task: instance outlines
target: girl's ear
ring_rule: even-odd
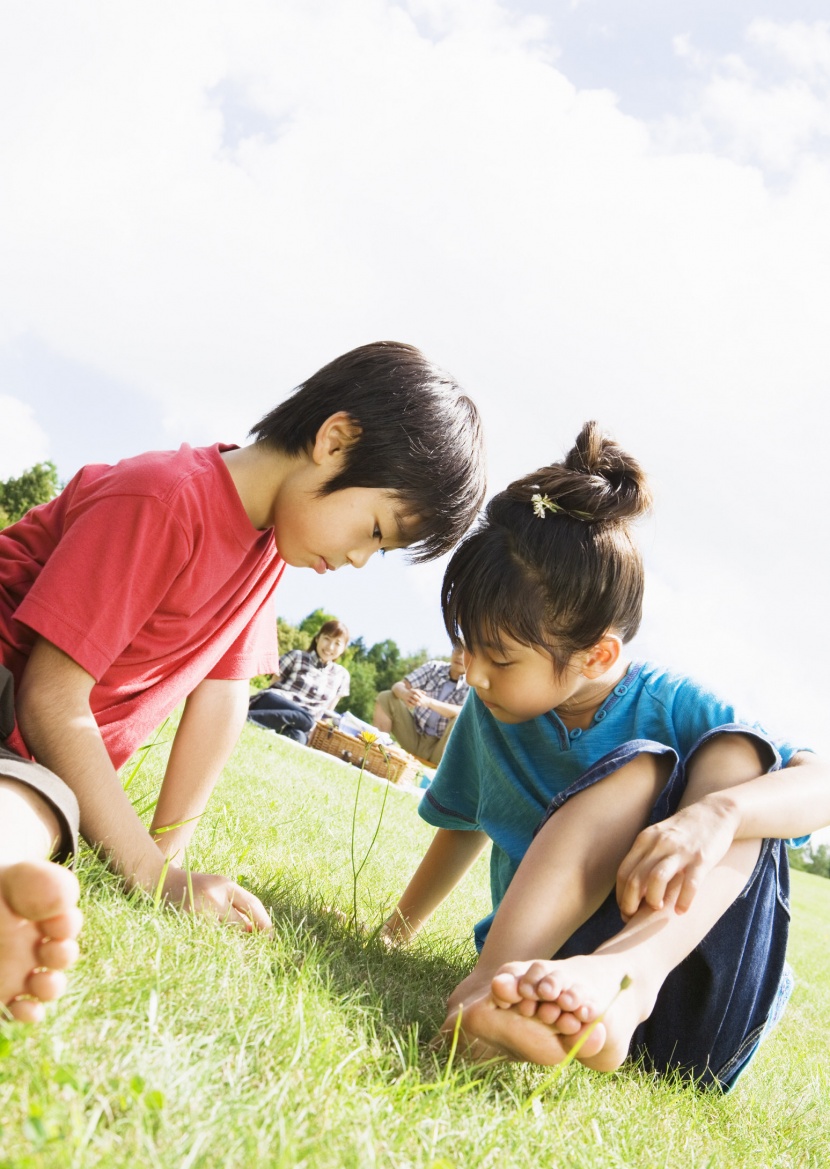
[[[358,440],[362,432],[360,425],[346,411],[340,411],[332,415],[322,424],[317,433],[312,453],[312,458],[315,463],[322,464],[330,457],[340,455]]]
[[[618,635],[608,632],[586,653],[581,672],[586,678],[593,679],[599,677],[613,667],[620,658],[622,651],[622,641]]]

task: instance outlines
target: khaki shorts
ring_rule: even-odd
[[[71,789],[55,774],[43,766],[25,758],[3,745],[3,738],[11,733],[14,723],[13,680],[12,674],[0,664],[0,762],[0,778],[9,778],[21,783],[36,792],[52,810],[59,823],[61,835],[53,856],[56,861],[64,862],[74,856],[77,850],[79,823],[79,811],[77,801]]]
[[[450,719],[444,732],[439,738],[419,733],[416,728],[410,708],[393,694],[391,689],[378,694],[377,703],[390,719],[392,724],[391,733],[404,750],[435,767],[438,765],[443,754],[449,734],[455,722],[455,718]]]

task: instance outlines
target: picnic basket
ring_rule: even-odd
[[[376,742],[370,743],[341,731],[331,723],[319,719],[308,739],[308,747],[328,753],[358,767],[365,766],[365,770],[394,784],[408,782],[417,786],[422,767],[417,760],[397,746],[382,747]]]

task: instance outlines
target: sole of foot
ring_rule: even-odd
[[[6,1017],[22,1022],[38,1022],[44,1017],[44,1004],[60,997],[66,986],[65,971],[73,965],[78,955],[77,939],[83,919],[77,904],[79,895],[78,879],[67,869],[47,861],[23,861],[0,869],[0,1000]]]

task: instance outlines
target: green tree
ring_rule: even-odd
[[[278,646],[280,655],[298,648],[304,650],[308,650],[312,635],[298,627],[293,626],[282,618],[278,616],[277,623]]]
[[[788,853],[790,864],[793,869],[807,872],[820,877],[830,878],[830,846],[824,844],[816,846],[808,844],[799,848],[789,848]]]
[[[56,465],[49,460],[35,465],[18,477],[11,477],[0,484],[0,529],[18,521],[30,508],[53,499],[60,489]]]
[[[302,632],[307,633],[310,641],[318,631],[321,626],[328,621],[336,619],[333,615],[320,608],[315,610],[302,620],[298,628]]]
[[[387,639],[373,645],[367,654],[368,660],[374,664],[377,678],[377,687],[378,691],[390,689],[394,682],[400,679],[427,660],[427,654],[425,649],[420,650],[416,654],[405,657],[401,655],[399,648],[393,640]]]
[[[830,846],[824,844],[811,848],[810,865],[809,871],[816,875],[830,879]]]
[[[789,862],[791,869],[799,871],[809,871],[809,861],[808,850],[803,847],[788,847],[787,851]]]
[[[375,666],[365,658],[347,661],[344,654],[343,663],[350,673],[350,694],[339,702],[336,709],[342,713],[347,710],[367,722],[371,722],[378,689]]]

